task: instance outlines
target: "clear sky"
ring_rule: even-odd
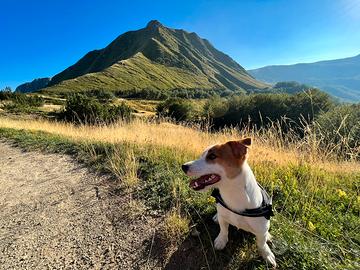
[[[52,76],[74,63],[88,51],[104,47],[119,35],[129,30],[134,30],[144,27],[149,20],[156,19],[166,26],[173,28],[180,28],[197,33],[202,37],[207,39],[217,48],[226,53],[247,69],[273,64],[288,64],[354,56],[360,53],[360,0],[255,0],[221,1],[209,0],[157,1],[86,0],[0,0],[0,89],[6,86],[15,88],[18,84],[40,77]]]

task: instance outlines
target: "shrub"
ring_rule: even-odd
[[[82,94],[77,93],[68,97],[64,110],[60,114],[60,118],[71,122],[78,123],[97,124],[106,123],[110,123],[116,121],[120,119],[125,120],[130,120],[132,111],[130,107],[123,103],[123,104],[116,106],[108,104],[101,104],[100,102],[93,98],[88,97]]]
[[[10,88],[5,88],[4,90],[0,91],[0,100],[7,100],[12,102],[8,103],[7,103],[3,105],[3,109],[7,111],[14,112],[29,112],[34,111],[36,107],[42,106],[44,104],[44,100],[42,97],[35,95],[27,95],[23,93],[13,92],[12,92]]]
[[[163,100],[169,98],[169,94],[163,90],[151,89],[141,89],[135,90],[137,89],[134,89],[130,90],[120,90],[115,93],[117,97],[126,98],[131,98],[144,99],[159,100]]]
[[[319,136],[322,140],[322,145],[334,152],[335,150],[337,155],[341,155],[345,154],[346,158],[355,158],[359,159],[360,147],[360,104],[353,104],[351,105],[343,105],[335,107],[327,112],[320,115],[317,119],[318,128],[317,131]],[[356,156],[352,156],[354,152]]]
[[[163,116],[172,118],[176,120],[177,121],[187,121],[192,120],[196,118],[196,112],[195,108],[191,102],[187,100],[176,98],[172,98],[160,103],[157,107],[157,115],[159,116]]]
[[[14,93],[11,98],[12,101],[17,105],[25,107],[38,107],[43,105],[44,104],[44,100],[42,97],[35,95],[36,96],[32,96],[20,93]]]
[[[217,118],[221,117],[226,114],[229,109],[229,105],[226,99],[218,97],[215,96],[207,100],[204,106],[204,116],[207,117],[213,118]]]
[[[0,100],[9,100],[13,94],[13,93],[10,87],[6,87],[0,91]]]
[[[100,100],[110,101],[114,99],[115,98],[115,94],[112,92],[107,90],[101,89],[97,89],[93,90],[90,91],[86,92],[85,92],[88,96],[96,98]]]
[[[272,89],[273,90],[277,92],[292,93],[296,93],[308,90],[313,88],[305,84],[299,84],[298,82],[292,81],[286,81],[284,82],[279,82],[274,85]]]
[[[236,94],[243,93],[245,92],[237,92],[229,90],[223,89],[173,89],[168,91],[164,90],[150,89],[135,89],[131,90],[122,90],[116,92],[116,96],[123,98],[151,99],[154,100],[165,100],[169,98],[195,99],[205,99],[210,98],[216,96],[222,96],[220,97],[230,96]]]
[[[327,111],[334,106],[334,103],[329,95],[318,90],[314,89],[292,95],[283,93],[273,94],[261,94],[241,95],[233,96],[227,99],[209,101],[204,108],[211,111],[208,114],[216,127],[233,126],[238,125],[243,126],[249,123],[253,126],[258,127],[266,126],[275,121],[279,121],[285,117],[289,118],[293,121],[294,125],[301,125],[301,121],[311,122],[316,116],[322,112]]]

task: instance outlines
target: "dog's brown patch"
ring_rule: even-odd
[[[224,144],[216,145],[209,149],[205,160],[209,163],[217,163],[221,165],[224,169],[227,177],[231,179],[237,176],[241,172],[241,168],[247,157],[248,149],[251,145],[251,138],[247,138],[237,141],[230,141]]]

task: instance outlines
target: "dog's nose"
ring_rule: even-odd
[[[186,164],[182,165],[182,169],[186,174],[189,169],[189,165],[184,165]]]

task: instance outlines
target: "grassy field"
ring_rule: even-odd
[[[80,126],[43,120],[25,120],[0,117],[0,136],[8,139],[27,149],[40,149],[45,151],[70,153],[92,168],[113,174],[120,192],[132,193],[134,200],[160,212],[165,221],[161,233],[167,252],[163,259],[170,263],[176,256],[188,258],[182,261],[185,265],[191,261],[193,267],[200,269],[268,269],[257,253],[254,238],[250,234],[231,229],[229,246],[222,252],[214,252],[212,242],[218,231],[218,227],[210,221],[215,211],[213,199],[208,194],[196,193],[188,188],[188,180],[181,171],[180,164],[198,156],[207,145],[251,135],[255,143],[250,154],[249,161],[259,182],[273,195],[273,202],[276,212],[271,224],[271,232],[275,238],[273,250],[277,258],[278,269],[360,269],[360,245],[360,164],[355,161],[339,161],[331,157],[327,157],[316,147],[317,143],[309,138],[303,141],[293,142],[290,138],[280,137],[276,128],[259,132],[255,132],[249,129],[241,130],[229,129],[216,133],[212,133],[194,126],[182,126],[163,121],[151,122],[139,119],[127,124],[119,123],[108,126]],[[182,250],[189,246],[195,247],[195,252],[187,255]],[[201,233],[196,237],[196,230]]]

